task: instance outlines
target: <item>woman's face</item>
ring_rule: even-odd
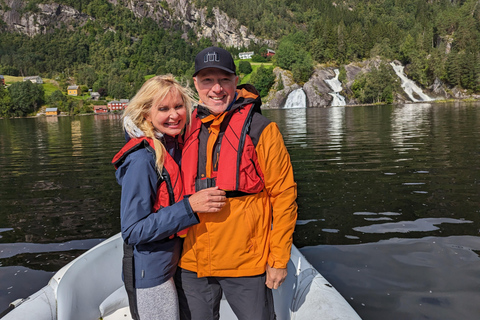
[[[145,117],[146,120],[151,122],[157,131],[173,137],[181,133],[186,124],[187,110],[182,98],[177,90],[173,89],[162,100],[157,98],[153,100],[152,106],[149,113]]]

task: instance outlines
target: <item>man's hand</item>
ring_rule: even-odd
[[[278,289],[278,288],[284,281],[287,275],[287,270],[286,268],[282,269],[278,269],[271,267],[267,264],[266,273],[266,281],[265,283],[268,288],[273,289]]]

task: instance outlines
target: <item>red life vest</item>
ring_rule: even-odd
[[[264,177],[259,165],[254,145],[248,133],[254,110],[253,104],[239,107],[227,113],[221,126],[225,128],[221,141],[221,145],[218,158],[217,170],[212,172],[212,177],[202,178],[198,178],[198,171],[199,145],[199,141],[198,137],[202,123],[201,119],[197,116],[197,109],[192,113],[192,125],[186,129],[184,148],[182,155],[182,159],[187,160],[182,162],[182,175],[185,188],[185,194],[190,195],[206,187],[217,186],[221,189],[227,191],[233,191],[231,196],[258,193],[262,191],[264,187]],[[198,182],[206,179],[214,182],[207,184],[199,184]],[[229,125],[224,125],[225,120]],[[199,151],[204,154],[205,150]],[[208,158],[213,155],[207,155]]]
[[[155,212],[162,208],[169,206],[183,199],[183,185],[179,168],[175,160],[171,157],[169,153],[166,153],[161,176],[160,177],[161,181],[157,189],[156,196],[153,208],[153,212]],[[129,154],[143,148],[145,148],[155,154],[154,144],[152,138],[143,137],[139,138],[131,138],[125,145],[115,156],[112,161],[112,162],[117,170]],[[177,233],[176,236],[185,237],[188,230],[188,228]]]

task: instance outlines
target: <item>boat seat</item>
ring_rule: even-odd
[[[123,285],[111,294],[100,304],[99,308],[102,320],[104,319],[118,310],[129,306],[128,298],[127,293]]]

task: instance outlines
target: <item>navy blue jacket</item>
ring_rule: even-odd
[[[159,178],[155,165],[155,155],[144,148],[128,155],[123,163],[116,171],[117,182],[122,186],[121,203],[121,228],[122,236],[126,244],[134,246],[135,288],[147,288],[159,285],[163,283],[173,276],[180,256],[183,242],[183,238],[175,237],[169,240],[169,236],[199,222],[198,217],[192,210],[189,201],[185,199],[170,206],[161,209],[156,212],[152,212]],[[174,145],[167,143],[166,147],[171,155],[174,151]]]

